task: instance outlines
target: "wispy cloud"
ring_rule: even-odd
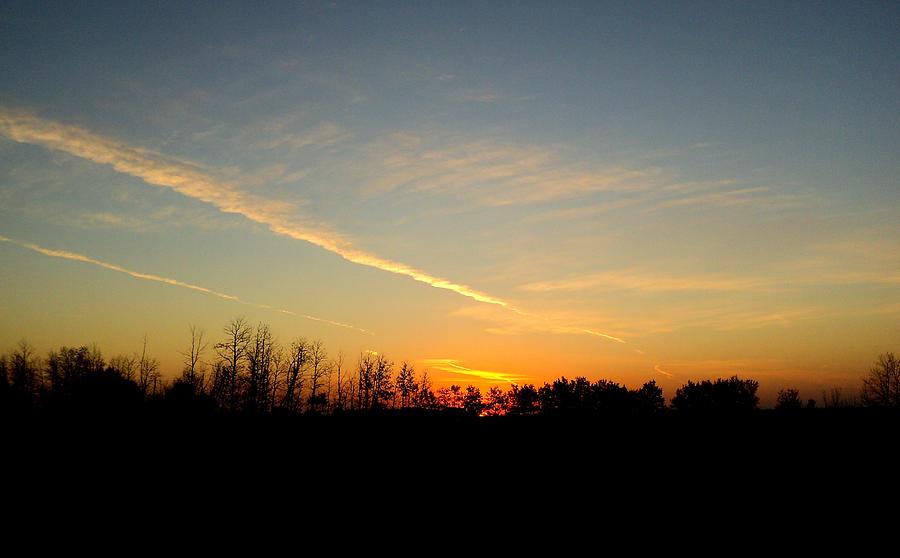
[[[235,141],[245,148],[264,150],[286,149],[295,150],[310,148],[324,148],[333,146],[352,137],[351,133],[335,122],[323,122],[311,128],[303,128],[298,125],[296,117],[287,117],[266,122],[243,130],[236,135]]]
[[[151,185],[169,188],[185,196],[208,203],[224,212],[241,215],[254,222],[264,225],[275,234],[310,243],[340,256],[350,262],[405,276],[435,288],[447,290],[482,303],[504,308],[516,314],[538,319],[507,301],[453,281],[435,276],[406,264],[383,258],[360,249],[342,235],[322,225],[299,225],[291,215],[297,211],[293,205],[268,199],[242,191],[228,181],[216,178],[211,171],[193,163],[180,160],[147,150],[133,147],[92,133],[78,127],[54,122],[26,113],[0,108],[0,133],[18,142],[38,145],[63,152],[98,163],[109,165],[119,172],[136,177]],[[622,339],[590,328],[558,326],[559,332],[596,336],[623,343]],[[457,160],[450,165],[462,169],[465,161]],[[494,172],[504,175],[507,171],[494,167]],[[472,153],[476,160],[483,156]],[[499,155],[488,155],[488,160]]]
[[[664,370],[658,365],[654,365],[654,371],[667,377],[668,378],[672,378],[674,375],[671,373]]]
[[[473,93],[469,92],[459,94],[454,97],[457,101],[462,102],[492,103],[495,103],[500,101],[504,98],[494,93]]]
[[[373,196],[397,191],[471,197],[482,205],[495,206],[537,203],[602,191],[636,191],[644,188],[661,173],[661,168],[634,169],[614,166],[594,168],[567,160],[560,148],[549,146],[522,146],[487,140],[469,141],[459,138],[443,138],[443,143],[453,147],[434,146],[417,133],[395,133],[369,146],[369,159],[364,170],[371,174],[367,180],[366,195]]]
[[[593,317],[572,315],[573,314],[557,315],[536,314],[520,311],[512,313],[508,312],[500,314],[487,307],[479,306],[467,306],[454,311],[453,315],[473,318],[495,324],[485,329],[486,332],[498,335],[519,335],[533,333],[547,333],[565,335],[583,335],[600,338],[622,344],[627,344],[622,337],[599,331],[594,324],[600,321]]]
[[[70,251],[51,249],[32,243],[16,240],[0,235],[0,242],[5,242],[51,257],[64,259],[94,265],[139,279],[161,283],[172,286],[188,289],[230,301],[259,308],[266,309],[289,315],[298,316],[306,319],[330,324],[339,327],[351,329],[371,335],[371,331],[348,324],[340,322],[305,314],[299,314],[295,312],[270,305],[261,304],[245,301],[236,296],[220,292],[209,288],[167,277],[131,270],[115,264]]]
[[[462,365],[462,361],[455,359],[437,358],[419,360],[418,365],[453,375],[451,377],[442,379],[442,381],[452,381],[460,377],[472,379],[472,378],[486,382],[513,384],[525,379],[523,376],[503,372],[473,369]]]
[[[642,273],[631,270],[604,272],[558,280],[528,283],[519,287],[520,290],[531,292],[578,291],[590,289],[613,290],[667,291],[744,291],[764,287],[771,284],[771,280],[756,278],[740,278],[716,276],[670,276],[654,273]]]
[[[687,206],[740,206],[758,203],[764,201],[761,197],[770,190],[766,187],[748,187],[728,190],[708,192],[696,195],[665,200],[648,209],[648,213],[668,208]]]
[[[295,222],[289,215],[295,208],[290,204],[268,199],[242,191],[226,181],[215,178],[210,171],[198,165],[139,148],[135,148],[89,132],[81,128],[46,120],[26,113],[0,109],[0,133],[18,142],[39,145],[112,167],[119,172],[136,177],[151,185],[170,188],[188,197],[211,204],[223,212],[241,215],[252,221],[265,225],[274,233],[298,240],[302,240],[339,255],[348,261],[408,277],[436,288],[448,290],[477,301],[509,308],[509,303],[461,284],[431,275],[408,265],[371,254],[357,248],[343,236],[320,225],[304,226]]]

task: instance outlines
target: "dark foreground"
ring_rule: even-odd
[[[670,471],[700,467],[705,471],[750,470],[756,467],[769,471],[854,466],[894,459],[900,440],[900,413],[877,409],[851,408],[807,410],[786,413],[764,410],[738,414],[682,414],[672,411],[642,417],[565,415],[478,417],[438,412],[409,411],[349,413],[326,416],[230,415],[181,416],[148,411],[114,416],[99,416],[36,412],[5,416],[1,427],[8,467],[51,467],[56,470],[147,469],[157,476],[179,471],[185,474],[207,475],[238,468],[270,465],[325,477],[343,471],[404,475],[437,468],[464,476],[480,472],[490,478],[564,470],[573,475],[602,471]]]

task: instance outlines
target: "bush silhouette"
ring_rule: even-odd
[[[706,380],[696,383],[691,381],[676,390],[676,394],[672,401],[672,407],[683,412],[725,413],[746,412],[758,408],[759,399],[756,394],[759,384],[754,380],[744,380],[733,376],[727,379],[718,378],[714,381]]]

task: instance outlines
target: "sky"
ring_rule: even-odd
[[[835,386],[854,389],[880,353],[900,350],[900,4],[872,2],[425,2],[120,2],[3,2],[0,14],[0,351],[25,338],[41,352],[63,345],[98,344],[106,355],[139,351],[144,337],[168,377],[177,376],[193,323],[215,342],[236,316],[269,324],[282,342],[314,338],[351,361],[368,349],[411,363],[441,384],[508,385],[579,376],[610,379],[633,387],[655,379],[670,398],[685,381],[736,375],[759,379],[764,402],[785,386],[813,398]]]

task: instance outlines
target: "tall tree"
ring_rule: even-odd
[[[247,347],[246,354],[247,367],[246,386],[244,393],[244,409],[250,412],[257,412],[266,410],[272,373],[272,360],[274,349],[274,340],[268,325],[260,323]]]
[[[372,409],[378,409],[383,407],[388,402],[390,402],[394,393],[392,380],[393,368],[393,363],[383,355],[380,354],[376,357],[373,377],[372,404]]]
[[[159,363],[157,359],[151,357],[147,354],[148,336],[145,334],[143,341],[141,356],[138,362],[138,385],[143,396],[152,395],[157,395],[160,385]]]
[[[130,356],[126,355],[116,355],[109,360],[109,368],[121,377],[127,381],[134,382],[136,378],[138,366],[138,356],[134,355]]]
[[[14,393],[26,400],[30,400],[35,396],[42,385],[41,370],[41,363],[33,346],[22,339],[13,351],[9,359],[9,370],[8,375],[10,385]]]
[[[867,406],[882,407],[895,407],[900,406],[900,360],[891,352],[881,354],[867,376],[863,378],[862,399]]]
[[[472,415],[480,415],[484,406],[480,390],[477,386],[468,385],[466,388],[465,395],[463,399],[463,407],[466,413]]]
[[[489,388],[484,406],[483,413],[487,416],[501,416],[506,414],[509,409],[509,402],[506,394],[501,388],[494,386]]]
[[[365,409],[373,407],[374,391],[374,379],[376,363],[376,356],[370,351],[366,351],[361,354],[358,362],[357,371],[357,376],[358,384],[356,398],[358,407]]]
[[[676,390],[676,394],[672,401],[672,406],[677,410],[687,412],[714,412],[723,413],[752,411],[757,408],[759,401],[757,394],[759,383],[754,380],[744,380],[732,375],[729,379],[704,380],[698,383],[691,381]]]
[[[432,409],[437,406],[437,399],[433,391],[433,384],[431,380],[428,376],[427,370],[424,370],[419,384],[418,388],[414,396],[414,405],[419,408],[426,409]]]
[[[229,408],[234,410],[238,407],[239,389],[239,381],[246,356],[248,346],[252,336],[252,330],[243,317],[238,317],[227,324],[224,329],[226,339],[222,342],[215,344],[215,350],[224,363],[225,400]]]
[[[323,404],[322,397],[320,391],[329,372],[329,366],[327,360],[327,354],[321,341],[316,340],[309,345],[310,378],[310,389],[309,406],[311,411],[319,411]]]
[[[396,388],[399,395],[401,408],[406,408],[411,405],[412,400],[418,389],[418,384],[416,380],[415,370],[408,362],[404,361],[401,366],[396,379]]]
[[[344,364],[343,362],[344,358],[343,353],[339,352],[337,356],[332,363],[332,369],[336,377],[336,395],[334,403],[334,408],[338,410],[343,410],[345,405],[345,399],[347,391],[343,384],[345,380],[343,372]]]
[[[204,354],[208,347],[208,343],[205,339],[205,332],[192,323],[189,328],[191,338],[190,345],[187,351],[182,353],[184,361],[184,368],[182,374],[182,381],[191,387],[194,393],[200,393],[204,391],[205,379],[205,373],[204,364],[202,360]]]
[[[309,345],[304,339],[300,338],[292,342],[286,361],[286,367],[284,383],[284,391],[282,395],[281,406],[284,410],[291,412],[299,411],[304,380],[304,376],[309,358]]]

